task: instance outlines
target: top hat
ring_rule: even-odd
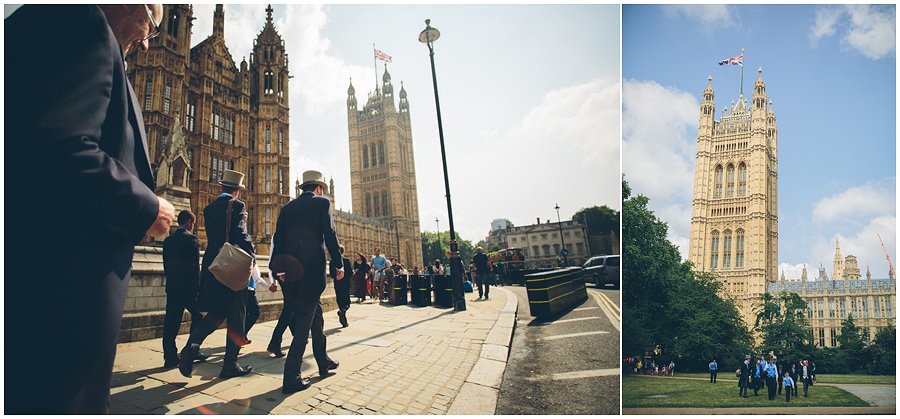
[[[316,184],[320,186],[327,191],[328,187],[324,180],[324,176],[321,172],[313,170],[309,170],[302,173],[302,182],[300,188],[304,187],[311,184]]]
[[[223,186],[242,189],[246,188],[243,182],[244,174],[236,171],[226,169],[223,174],[223,179],[218,183]]]

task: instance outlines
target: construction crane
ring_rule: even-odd
[[[887,259],[889,263],[891,271],[893,274],[896,279],[896,272],[894,267],[889,256],[888,252],[887,252],[882,239],[881,240],[880,234],[877,234],[880,242],[885,253]]]

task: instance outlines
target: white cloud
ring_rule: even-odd
[[[666,5],[662,6],[665,13],[671,17],[682,17],[696,21],[702,24],[704,30],[720,29],[738,26],[734,17],[731,13],[731,8],[727,5]]]
[[[894,214],[896,209],[895,179],[891,178],[883,181],[870,181],[863,185],[850,188],[840,193],[822,199],[814,204],[813,219],[819,223],[838,220],[845,218],[857,219],[873,215]]]
[[[841,29],[843,33],[841,40],[842,47],[848,47],[857,51],[866,57],[875,60],[882,58],[894,52],[896,44],[896,35],[895,6],[891,5],[847,5],[841,8],[827,7],[816,10],[816,22],[810,29],[809,36],[813,46],[822,38],[834,35]]]

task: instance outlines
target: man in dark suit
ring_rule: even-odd
[[[352,280],[349,276],[342,279],[337,279],[336,266],[338,265],[333,262],[330,266],[330,274],[334,281],[333,283],[336,296],[336,300],[339,308],[338,313],[340,323],[344,327],[348,327],[349,325],[346,314],[351,305],[350,298],[350,283]],[[343,245],[339,245],[340,252],[342,256],[342,266],[346,268],[352,267],[350,260],[343,256],[345,250]]]
[[[272,272],[284,273],[285,304],[290,304],[294,312],[291,327],[293,340],[285,362],[282,393],[288,394],[308,388],[311,381],[300,376],[300,366],[310,333],[312,333],[313,351],[321,377],[328,376],[330,370],[336,369],[339,364],[329,358],[326,352],[326,342],[320,297],[326,286],[326,247],[335,271],[335,280],[341,280],[345,274],[335,228],[330,201],[321,194],[327,189],[322,172],[307,171],[303,173],[303,182],[300,186],[304,193],[283,207],[278,218],[273,243],[273,257],[269,267]]]
[[[193,234],[195,223],[195,216],[190,210],[184,210],[179,213],[177,221],[180,227],[163,242],[163,261],[166,280],[165,288],[167,297],[162,343],[164,354],[164,368],[170,368],[178,366],[179,360],[175,339],[178,334],[185,309],[192,315],[190,329],[192,333],[200,324],[202,315],[198,309],[199,279],[199,244],[197,236]],[[209,356],[201,354],[197,360],[206,360]]]
[[[23,5],[5,21],[5,146],[7,174],[25,174],[5,183],[5,195],[19,211],[6,221],[21,220],[23,211],[28,222],[7,222],[6,238],[15,238],[5,248],[6,267],[6,289],[4,335],[8,336],[4,414],[108,414],[112,370],[130,276],[134,246],[148,234],[159,237],[167,233],[175,215],[171,204],[153,194],[154,181],[148,156],[142,115],[126,75],[124,57],[134,51],[146,51],[148,39],[156,35],[162,16],[162,5],[124,5]],[[32,276],[37,272],[40,280],[21,280]],[[52,47],[53,53],[41,52]]]
[[[238,199],[240,191],[244,188],[242,173],[226,169],[220,182],[222,194],[204,209],[205,224],[208,241],[201,268],[199,305],[201,311],[207,312],[197,329],[191,332],[186,345],[181,352],[179,368],[182,376],[191,377],[193,361],[199,356],[199,347],[205,338],[218,329],[222,322],[227,320],[226,351],[220,378],[227,378],[245,375],[251,371],[252,367],[242,367],[236,362],[240,347],[248,343],[244,339],[244,324],[248,293],[247,286],[235,292],[218,281],[208,269],[226,240],[226,229],[228,229],[228,242],[237,246],[252,256],[255,252],[246,226],[246,205]],[[232,214],[230,219],[226,219],[228,203],[232,201]],[[248,284],[251,277],[248,272]]]

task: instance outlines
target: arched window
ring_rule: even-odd
[[[271,168],[267,167],[266,166],[265,175],[265,192],[267,193],[271,193]]]
[[[172,86],[170,81],[167,81],[165,88],[164,96],[163,113],[169,115],[171,107],[172,91]]]
[[[724,233],[723,246],[723,268],[729,268],[731,265],[731,252],[732,238],[732,234],[730,230],[726,230]]]
[[[738,170],[739,174],[739,195],[745,195],[747,192],[746,188],[747,186],[747,168],[745,163],[741,163]]]
[[[271,153],[271,130],[270,126],[266,125],[265,138],[265,152],[269,153],[270,151]]]
[[[371,217],[371,196],[370,194],[366,194],[365,203],[365,209],[366,217]]]
[[[269,70],[264,72],[264,95],[270,95],[274,93],[274,83],[273,72]]]
[[[369,157],[368,148],[367,146],[363,146],[363,160],[364,168],[368,168],[369,166]]]
[[[278,192],[279,194],[284,193],[284,174],[283,169],[279,169],[279,181]]]
[[[249,179],[247,187],[248,188],[251,193],[255,190],[254,186],[255,182],[255,171],[253,166],[252,165],[249,169]]]
[[[168,19],[167,24],[167,33],[174,37],[178,37],[178,30],[179,16],[178,12],[174,10],[170,10]]]
[[[711,235],[710,256],[710,268],[714,269],[718,267],[719,247],[719,242],[720,240],[718,231],[713,231]]]
[[[388,216],[389,214],[389,209],[388,196],[386,192],[382,192],[382,212],[383,216]]]
[[[379,164],[383,165],[384,163],[385,165],[385,154],[384,143],[380,141],[379,146]]]
[[[718,198],[722,196],[723,175],[723,171],[722,166],[716,166],[715,171],[715,188],[714,197]]]
[[[248,233],[252,236],[254,233],[254,208],[250,207],[248,211],[248,216],[247,225]]]
[[[741,228],[736,231],[736,239],[735,262],[735,267],[739,267],[739,268],[744,266],[744,232]]]
[[[271,208],[266,208],[265,213],[265,232],[266,236],[270,236],[271,234]]]
[[[379,218],[380,214],[379,197],[377,193],[377,191],[374,195],[373,199],[374,203],[374,216]]]
[[[188,148],[189,169],[188,172],[188,179],[192,178],[193,169],[194,165],[194,152],[192,148]]]
[[[371,164],[373,167],[377,165],[377,156],[376,149],[374,144],[371,144],[370,147],[371,160]]]
[[[283,137],[283,130],[280,130],[279,132],[278,141],[279,139],[278,152],[279,154],[283,154],[283,144],[284,146]]]
[[[726,196],[734,196],[735,178],[735,169],[733,165],[729,164],[726,171]]]

